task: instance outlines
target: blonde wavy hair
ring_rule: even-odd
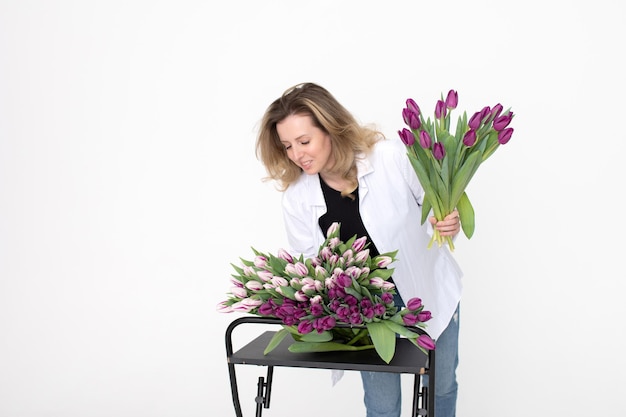
[[[302,83],[289,88],[280,97],[270,104],[263,116],[256,143],[256,156],[264,165],[268,174],[265,180],[276,180],[279,190],[284,191],[301,176],[302,169],[290,160],[277,132],[276,125],[291,115],[309,115],[314,125],[329,135],[331,142],[331,152],[335,163],[332,169],[332,174],[338,174],[349,182],[349,189],[342,190],[342,195],[349,195],[358,186],[357,177],[356,160],[360,155],[369,153],[377,141],[383,139],[384,135],[376,129],[360,125],[352,114],[337,101],[325,88],[313,83]]]

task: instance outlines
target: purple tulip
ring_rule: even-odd
[[[374,306],[374,312],[376,316],[382,317],[386,311],[386,307],[382,304],[378,303]],[[384,304],[388,304],[390,303],[386,303]]]
[[[501,131],[508,126],[512,119],[513,115],[512,113],[508,113],[508,114],[500,116],[494,119],[493,124],[493,128],[497,131]]]
[[[298,332],[301,334],[307,334],[312,332],[313,330],[313,326],[311,322],[309,321],[303,321],[301,322],[300,322],[297,328]]]
[[[429,311],[424,310],[424,311],[417,313],[418,321],[422,322],[426,322],[430,320],[432,317],[431,312]]]
[[[502,111],[503,110],[503,106],[499,103],[492,108],[491,113],[491,118],[494,119],[498,117]]]
[[[442,100],[438,100],[435,107],[435,117],[439,119],[445,117],[447,113],[446,103]]]
[[[389,304],[393,302],[393,296],[392,294],[388,292],[384,292],[381,296],[382,303]]]
[[[506,144],[511,138],[512,135],[514,130],[513,128],[508,127],[499,132],[498,137],[498,142],[502,145]]]
[[[352,278],[348,275],[342,272],[343,273],[338,274],[336,278],[336,281],[338,285],[342,288],[349,287],[352,283]]]
[[[412,313],[406,313],[402,318],[403,321],[405,325],[412,326],[414,326],[418,321],[418,319],[416,315]]]
[[[463,144],[468,147],[469,147],[473,146],[476,142],[476,131],[472,129],[467,132],[466,133],[463,138]]]
[[[448,109],[454,109],[457,107],[458,101],[458,93],[454,90],[450,90],[447,95],[445,102],[446,105]]]
[[[270,299],[269,301],[265,303],[260,306],[258,312],[262,315],[268,316],[273,315],[274,315],[275,307],[272,301]]]
[[[407,146],[411,146],[415,143],[415,138],[413,134],[409,129],[405,128],[404,128],[400,131],[398,131],[399,136],[403,143]]]
[[[481,121],[483,121],[491,115],[491,110],[489,106],[485,106],[481,111]]]
[[[422,301],[420,298],[416,297],[412,298],[407,302],[407,307],[410,311],[414,311],[419,309],[422,305]]]
[[[442,143],[440,142],[436,142],[433,146],[433,156],[438,160],[442,160],[445,156],[445,149]]]
[[[420,142],[420,146],[425,149],[429,149],[431,147],[432,141],[430,136],[427,131],[424,130],[420,132],[419,138]]]
[[[311,313],[314,317],[318,317],[322,315],[324,311],[324,309],[322,305],[320,304],[312,304],[311,307]]]
[[[421,111],[419,107],[415,101],[411,98],[410,98],[406,100],[406,104],[407,108],[417,115],[421,114]]]
[[[477,130],[481,124],[482,120],[482,114],[481,112],[477,112],[473,114],[468,123],[468,126],[472,129]]]
[[[431,337],[427,335],[424,334],[419,336],[416,340],[417,344],[427,350],[434,350],[435,348],[435,344]]]
[[[410,128],[412,130],[417,130],[421,126],[421,122],[419,118],[419,115],[414,112],[408,108],[404,108],[402,114],[403,114],[403,118],[405,122]]]

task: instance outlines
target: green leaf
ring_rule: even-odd
[[[408,155],[411,163],[416,173],[421,184],[425,191],[425,195],[429,198],[430,203],[435,215],[440,215],[441,211],[441,206],[438,201],[438,197],[436,192],[431,183],[428,173],[425,168],[420,161],[415,155],[409,154]],[[419,149],[419,146],[415,147]]]
[[[385,280],[386,280],[391,277],[393,273],[393,269],[388,268],[384,269],[380,268],[382,269],[377,269],[373,271],[369,274],[369,278],[381,278]]]
[[[462,194],[482,161],[481,153],[477,150],[474,150],[467,158],[464,164],[460,168],[453,181],[451,190],[450,201],[453,206],[456,206]]]
[[[425,194],[423,203],[422,204],[422,209],[421,224],[424,224],[429,215],[430,212],[432,208],[432,206],[428,195]]]
[[[332,340],[333,339],[333,335],[330,331],[325,331],[321,333],[317,333],[317,331],[313,331],[313,332],[305,334],[300,336],[300,341],[305,342],[327,342]]]
[[[293,287],[287,286],[282,286],[280,287],[283,295],[288,298],[292,300],[296,300],[295,295],[296,291]]]
[[[382,322],[372,322],[366,324],[371,339],[379,356],[388,364],[394,356],[396,343],[396,334],[387,325]]]
[[[358,299],[359,301],[362,300],[363,296],[361,293],[360,293],[355,289],[351,287],[345,287],[344,289],[346,293],[351,295]]]
[[[381,323],[384,323],[391,330],[395,333],[399,334],[407,338],[415,338],[419,337],[420,334],[412,331],[403,325],[392,321],[386,320]]]
[[[274,334],[274,335],[268,344],[263,353],[266,355],[276,348],[289,333],[288,329],[283,328]]]
[[[465,191],[461,196],[457,205],[457,210],[458,210],[462,228],[467,238],[471,238],[474,232],[475,226],[475,215],[473,207]]]

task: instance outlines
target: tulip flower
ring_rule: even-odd
[[[425,322],[429,321],[432,317],[431,312],[426,310],[419,312],[417,315],[419,321],[421,322]]]
[[[431,337],[427,335],[421,335],[416,340],[417,344],[425,349],[430,350],[434,350],[435,348],[435,344]]]
[[[457,107],[458,101],[458,93],[454,90],[450,90],[447,95],[445,102],[447,108],[450,109],[454,109]]]
[[[446,103],[442,100],[438,100],[436,104],[435,111],[435,116],[437,119],[441,119],[445,117],[447,113]]]
[[[418,319],[416,315],[412,313],[408,313],[404,315],[403,314],[402,319],[405,325],[410,326],[414,326],[418,321]]]
[[[365,246],[367,242],[367,236],[363,236],[357,239],[356,239],[352,245],[352,249],[356,252],[359,252],[364,249]]]
[[[390,256],[380,255],[375,258],[375,263],[378,268],[385,268],[390,265],[393,260]]]
[[[252,281],[248,281],[245,285],[246,288],[252,291],[257,291],[262,289],[263,288],[263,284],[261,282],[250,280]]]
[[[442,160],[445,156],[445,149],[442,143],[440,142],[436,142],[433,146],[433,154],[434,158],[438,160]]]
[[[287,251],[283,249],[279,249],[277,256],[281,259],[285,260],[290,263],[294,262],[292,257]]]
[[[420,146],[425,149],[429,149],[431,146],[432,142],[431,138],[429,134],[426,130],[424,130],[420,132],[419,138],[420,142]]]
[[[498,133],[498,142],[502,145],[507,144],[510,139],[513,133],[514,129],[509,127],[504,129]]]
[[[463,144],[468,147],[469,147],[473,146],[476,142],[476,131],[472,129],[468,131],[467,131],[463,138]]]
[[[403,119],[405,123],[409,126],[411,130],[416,130],[420,128],[421,124],[421,122],[419,118],[419,114],[415,112],[408,108],[403,109]]]
[[[415,297],[413,298],[412,298],[408,301],[406,306],[410,311],[414,311],[417,310],[422,307],[422,301],[420,298],[416,297]]]
[[[254,266],[258,268],[263,268],[265,267],[267,263],[267,259],[265,256],[259,255],[254,258]]]
[[[503,110],[503,106],[499,103],[492,108],[491,113],[491,119],[494,119],[498,117],[502,111]]]
[[[473,130],[477,130],[480,126],[482,121],[482,113],[480,112],[475,112],[470,119],[468,123],[469,128]]]
[[[498,117],[494,119],[493,124],[493,129],[499,132],[501,131],[509,125],[511,121],[513,116],[512,113],[509,113]]]
[[[417,115],[420,115],[421,113],[420,109],[416,102],[412,99],[410,98],[406,100],[406,104],[407,108]]]
[[[409,129],[403,128],[402,130],[398,131],[398,133],[402,141],[406,146],[410,146],[415,142],[415,138],[413,134]]]

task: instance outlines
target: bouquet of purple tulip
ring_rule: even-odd
[[[465,190],[481,163],[491,156],[499,146],[508,143],[513,133],[513,127],[508,127],[515,114],[509,110],[503,111],[503,105],[497,104],[492,108],[487,106],[473,114],[468,121],[465,111],[458,119],[454,136],[450,131],[450,123],[451,111],[458,106],[458,93],[450,89],[444,101],[443,94],[436,104],[433,121],[429,118],[425,119],[419,107],[413,99],[407,99],[402,114],[405,123],[409,128],[404,128],[398,132],[401,139],[408,149],[408,156],[425,192],[424,203],[422,207],[422,224],[427,219],[431,210],[438,221],[457,209],[464,233],[469,239],[473,235],[475,226],[474,211]],[[451,251],[455,250],[451,237],[442,238],[436,229],[428,246],[432,247],[433,242],[437,241],[440,247],[446,241]]]
[[[419,331],[431,317],[419,298],[409,300],[406,307],[399,309],[394,303],[395,285],[388,280],[394,269],[389,267],[395,260],[396,252],[382,254],[372,259],[367,248],[366,237],[353,237],[345,243],[339,239],[339,224],[335,223],[328,229],[328,237],[314,258],[294,258],[284,250],[279,250],[276,256],[259,252],[253,248],[254,260],[242,260],[242,266],[232,265],[237,273],[230,278],[233,285],[226,300],[217,305],[220,312],[242,312],[281,319],[283,326],[274,336],[265,350],[265,355],[276,347],[287,335],[291,335],[295,342],[288,347],[291,352],[354,351],[374,348],[380,357],[388,364],[394,356],[397,334],[407,338],[425,353],[435,348],[433,341],[425,331]]]

